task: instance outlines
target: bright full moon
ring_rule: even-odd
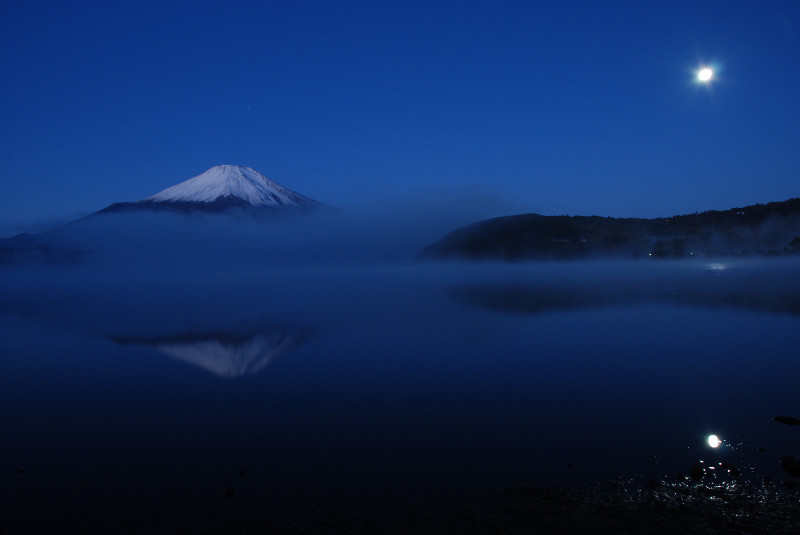
[[[717,435],[711,434],[713,435],[709,435],[707,441],[708,441],[708,445],[712,448],[716,448],[721,444],[721,440],[719,439]]]
[[[697,74],[698,79],[702,82],[709,82],[712,78],[714,74],[711,68],[706,67],[699,70]]]

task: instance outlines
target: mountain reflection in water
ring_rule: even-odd
[[[170,337],[138,338],[111,338],[115,343],[149,346],[173,358],[184,361],[207,370],[220,377],[234,378],[258,373],[273,361],[291,351],[308,338],[308,333],[301,331],[276,331],[242,335],[223,334],[203,335],[186,335]]]

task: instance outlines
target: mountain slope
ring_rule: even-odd
[[[649,257],[720,256],[791,253],[798,250],[796,239],[800,234],[800,198],[786,201],[736,208],[725,211],[713,211],[663,218],[648,219],[575,216],[549,216],[530,214],[501,217],[478,222],[458,229],[422,250],[420,258],[449,258],[517,260],[561,260],[600,257]]]

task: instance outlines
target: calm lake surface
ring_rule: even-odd
[[[800,416],[800,263],[795,259],[726,261],[541,264],[425,264],[323,267],[233,267],[207,272],[148,269],[116,275],[100,267],[4,269],[0,286],[0,407],[4,427],[0,440],[0,532],[32,525],[76,525],[90,521],[191,519],[216,522],[318,504],[398,509],[419,502],[466,503],[489,500],[510,486],[562,484],[626,477],[674,478],[689,473],[694,462],[733,463],[744,477],[791,479],[780,467],[780,457],[800,453],[800,429],[771,421],[776,415]],[[724,441],[716,450],[707,445],[712,432]]]

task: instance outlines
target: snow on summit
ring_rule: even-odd
[[[319,206],[318,202],[286,188],[272,181],[250,167],[230,165],[218,165],[201,174],[144,199],[140,202],[153,203],[216,203],[220,202],[251,205],[257,207],[302,207]]]

